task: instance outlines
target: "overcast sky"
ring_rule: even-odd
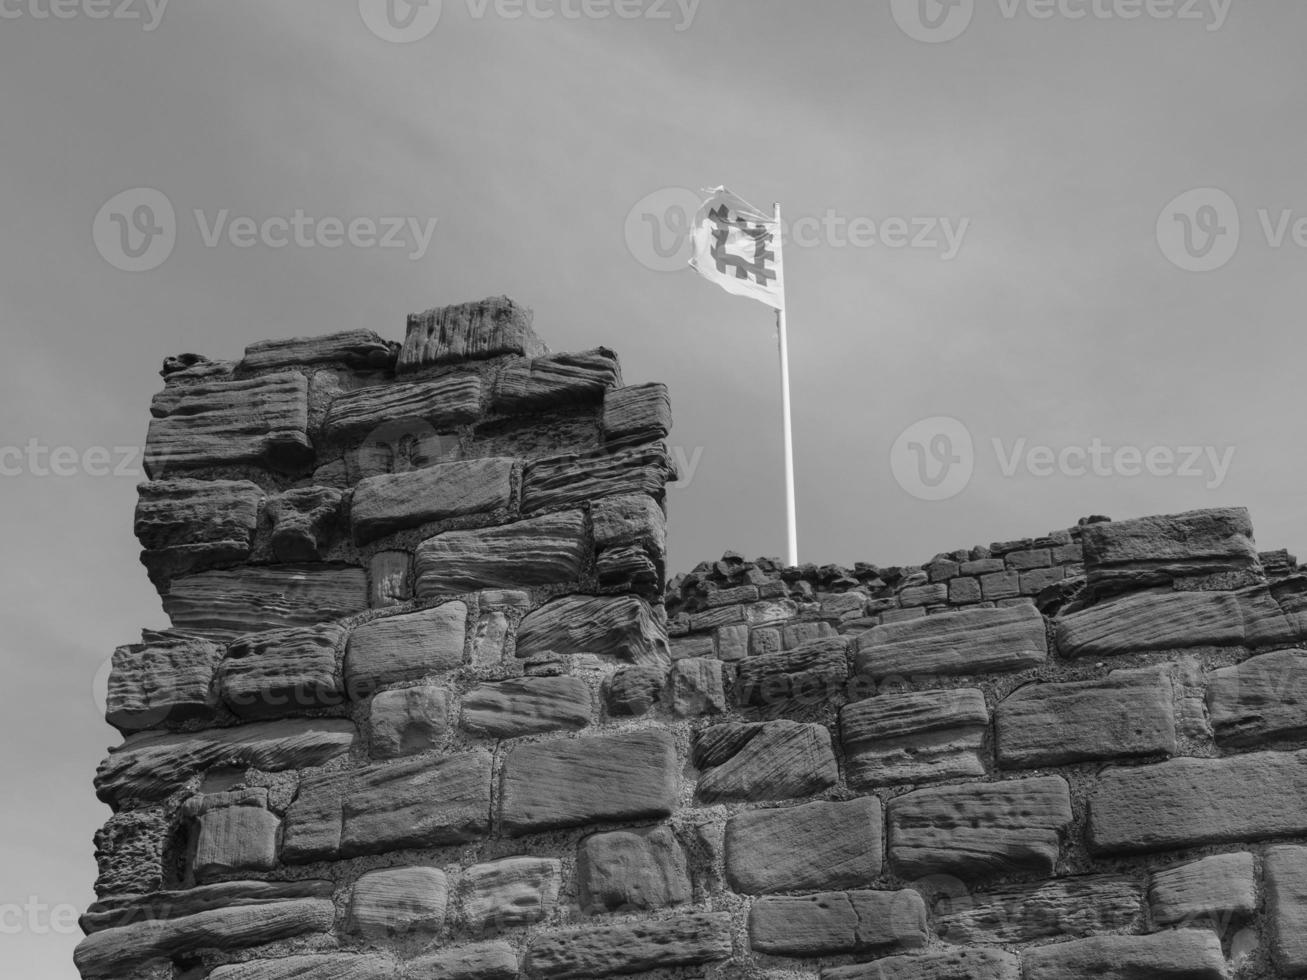
[[[0,825],[0,956],[6,976],[70,979],[76,934],[40,906],[83,906],[93,897],[92,833],[109,815],[91,794],[93,766],[117,737],[99,718],[92,682],[113,647],[166,623],[130,533],[139,465],[116,447],[140,446],[163,356],[188,350],[233,359],[253,340],[366,327],[398,341],[408,312],[503,293],[534,309],[537,330],[555,350],[615,347],[629,384],[660,379],[670,385],[684,482],[669,494],[673,571],[733,550],[752,556],[783,553],[784,516],[777,358],[772,314],[681,269],[686,193],[722,183],[763,209],[779,200],[793,226],[787,250],[800,558],[820,562],[920,563],[940,551],[1045,532],[1097,512],[1119,518],[1238,503],[1251,508],[1261,547],[1307,550],[1302,508],[1307,459],[1298,390],[1307,263],[1303,58],[1307,6],[1295,0],[987,2],[941,9],[937,2],[841,2],[597,0],[444,0],[442,11],[348,0],[66,2],[52,18],[48,0],[0,0],[0,308],[5,340],[1,442],[4,492],[5,799]],[[72,447],[79,461],[62,477],[24,447]],[[367,220],[404,219],[393,248],[367,238]],[[304,234],[288,243],[277,221],[299,213]],[[120,475],[95,475],[102,457],[81,454],[104,446]],[[361,233],[337,248],[333,220]]]

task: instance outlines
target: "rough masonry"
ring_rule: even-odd
[[[529,311],[502,297],[412,315],[402,346],[365,331],[256,343],[236,362],[169,357],[154,403],[135,529],[172,626],[114,651],[106,717],[124,738],[99,767],[95,793],[113,812],[94,841],[100,872],[75,961],[87,980],[522,980],[627,976],[849,980],[1198,980],[1307,977],[1307,576],[1286,552],[1257,552],[1248,513],[1233,508],[1116,522],[1090,517],[1069,530],[939,555],[919,567],[782,565],[728,554],[665,582],[669,396],[661,385],[624,386],[614,352],[551,353],[534,333]]]

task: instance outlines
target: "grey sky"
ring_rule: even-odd
[[[697,465],[669,500],[674,571],[724,551],[779,555],[784,543],[777,367],[771,312],[683,272],[648,269],[652,238],[628,246],[627,215],[651,193],[724,184],[762,208],[780,199],[789,220],[810,219],[787,252],[801,559],[825,562],[919,563],[938,551],[1044,532],[1094,512],[1123,517],[1229,504],[1250,506],[1261,546],[1307,550],[1302,510],[1305,462],[1298,392],[1307,238],[1281,215],[1307,216],[1303,179],[1306,7],[1295,0],[1041,3],[979,0],[968,28],[946,44],[915,40],[896,23],[889,3],[705,0],[697,7],[625,5],[639,18],[567,19],[580,0],[535,0],[532,14],[508,20],[506,1],[445,0],[439,24],[422,40],[389,44],[370,31],[355,0],[172,1],[152,31],[142,20],[92,19],[96,0],[69,0],[72,19],[43,18],[51,0],[0,0],[0,311],[6,338],[2,447],[117,447],[141,443],[162,357],[185,350],[233,358],[253,339],[366,327],[399,340],[408,311],[504,293],[535,309],[537,330],[554,349],[616,348],[629,382],[667,381],[677,422],[671,443]],[[5,477],[4,637],[7,669],[0,900],[5,975],[69,979],[75,934],[49,932],[49,916],[12,907],[88,903],[94,874],[90,835],[109,814],[91,795],[93,766],[117,737],[97,716],[92,680],[113,647],[165,622],[130,533],[139,467],[122,476],[39,476],[25,461]],[[437,219],[429,249],[286,247],[203,242],[223,210],[233,217]],[[178,217],[174,252],[152,272],[121,272],[95,249],[91,224],[110,197],[143,186],[166,194]],[[942,415],[961,421],[975,442],[973,478],[949,500],[919,500],[893,476],[890,448],[908,425]],[[1206,186],[1228,193],[1240,218],[1240,246],[1219,269],[1189,273],[1169,258],[1184,221],[1162,210],[1181,193]],[[1114,449],[1212,448],[1184,476],[1124,475],[1059,473],[1003,472],[1012,451],[1043,445],[1072,469],[1095,439]],[[932,218],[968,224],[953,258],[932,247],[893,247],[898,217],[914,235]],[[1228,209],[1191,212],[1197,234],[1232,233]]]

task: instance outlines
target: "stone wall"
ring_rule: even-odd
[[[365,332],[255,345],[234,365],[188,355],[165,362],[136,522],[145,564],[174,626],[116,651],[106,707],[126,740],[100,765],[95,790],[114,812],[95,840],[101,876],[76,959],[84,977],[132,980],[494,980],[621,976],[915,980],[1138,980],[1307,976],[1307,652],[1307,579],[1287,553],[1257,553],[1247,512],[1233,508],[1115,523],[1093,517],[1064,532],[941,555],[917,568],[783,566],[728,554],[664,585],[668,399],[661,385],[623,387],[612,351],[550,355],[532,331],[529,312],[500,298],[411,316],[402,348]]]

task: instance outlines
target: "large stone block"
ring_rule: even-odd
[[[141,921],[128,925],[108,928],[86,937],[75,949],[74,960],[83,977],[89,980],[116,980],[146,966],[212,949],[228,951],[257,946],[278,940],[311,933],[326,933],[333,924],[334,908],[329,899],[305,899],[207,910],[175,918]]]
[[[307,486],[294,488],[268,498],[264,510],[266,522],[272,526],[268,539],[273,554],[279,562],[313,562],[322,560],[341,537],[343,528],[341,510],[344,494],[340,488],[325,486]]]
[[[488,833],[491,789],[491,757],[487,752],[475,751],[435,760],[423,757],[306,777],[286,814],[281,859],[286,863],[332,860],[411,847],[434,847],[468,842]]]
[[[1095,592],[1113,592],[1169,584],[1178,579],[1231,574],[1242,577],[1241,585],[1262,575],[1249,514],[1245,508],[1220,508],[1194,511],[1176,515],[1154,516],[1125,521],[1088,524],[1083,529],[1082,542],[1087,584]]]
[[[732,951],[729,913],[686,913],[655,920],[651,919],[622,924],[595,926],[544,934],[533,939],[528,948],[525,969],[527,977],[566,980],[573,978],[600,978],[715,962],[727,959]]]
[[[79,920],[79,925],[87,935],[108,929],[136,924],[184,918],[203,912],[238,907],[251,907],[303,900],[330,900],[333,893],[333,882],[322,879],[304,879],[295,881],[266,882],[262,881],[233,881],[197,886],[178,891],[155,891],[149,894],[126,895],[95,902]]]
[[[685,853],[670,827],[663,825],[650,828],[621,830],[590,835],[578,847],[577,875],[582,909],[592,913],[648,910],[689,903],[693,895]]]
[[[923,947],[927,938],[926,909],[921,897],[915,890],[873,891],[826,892],[803,896],[766,896],[756,900],[750,910],[748,924],[750,945],[756,951],[791,957],[811,957],[861,952],[893,953]]]
[[[420,753],[441,747],[448,724],[446,695],[443,690],[430,685],[379,692],[371,701],[368,727],[370,736],[371,755],[375,758],[393,758]]]
[[[302,374],[287,372],[238,381],[220,381],[182,386],[168,386],[153,399],[144,458],[146,473],[152,479],[162,479],[199,468],[244,465],[264,466],[272,470],[294,472],[311,468],[314,452],[308,433],[308,382]]]
[[[842,693],[849,674],[847,654],[851,642],[846,637],[830,637],[814,641],[788,650],[747,658],[740,663],[735,688],[736,702],[743,706],[755,708],[763,718],[773,718],[795,709],[828,702]]]
[[[249,566],[237,569],[207,571],[174,579],[162,603],[175,629],[214,638],[233,639],[241,634],[297,626],[312,626],[328,620],[339,619],[368,608],[367,577],[363,568],[339,564]]]
[[[197,880],[202,881],[226,874],[271,871],[276,867],[277,838],[280,820],[267,809],[268,794],[266,788],[213,794],[200,797],[197,805],[187,808],[196,818],[195,848],[192,866]]]
[[[338,650],[343,646],[347,631],[338,623],[245,635],[232,643],[218,668],[216,680],[221,697],[234,714],[244,718],[270,718],[298,714],[313,709],[340,705],[345,701],[338,666]]]
[[[246,347],[240,367],[243,371],[256,371],[313,364],[336,363],[359,369],[386,369],[394,364],[399,345],[385,340],[371,330],[356,329],[320,336],[270,339],[257,342]]]
[[[503,367],[497,377],[493,391],[491,405],[495,413],[516,414],[537,411],[564,404],[596,402],[602,399],[606,390],[621,383],[620,368],[616,353],[603,347],[587,351],[546,354],[524,361],[512,361]]]
[[[804,724],[788,721],[771,721],[759,723],[729,723],[710,727],[699,732],[694,742],[694,765],[702,771],[697,786],[698,797],[704,802],[779,800],[814,795],[834,786],[838,780],[838,770],[828,729],[818,724]]]
[[[1022,955],[1024,980],[1223,980],[1226,963],[1219,938],[1214,932],[1197,930],[1177,930],[1146,936],[1102,936],[1028,949]]]
[[[516,305],[506,295],[478,301],[441,307],[409,315],[405,340],[399,355],[396,371],[404,372],[461,361],[513,354],[531,357],[545,353],[547,348],[532,329],[533,314],[530,309]]]
[[[573,595],[560,598],[546,604],[523,618],[516,638],[516,654],[521,660],[549,654],[593,654],[635,664],[666,667],[671,660],[665,629],[655,620],[647,603],[635,596],[595,596]]]
[[[219,564],[243,561],[249,556],[258,521],[259,506],[265,495],[259,486],[249,481],[179,479],[146,483],[138,486],[138,501],[135,513],[134,532],[144,549],[141,558],[157,588],[165,589],[173,577]]]
[[[223,650],[219,645],[201,639],[155,633],[145,643],[120,647],[115,650],[106,693],[106,720],[123,732],[159,727],[167,723],[211,717],[218,700],[211,683]]]
[[[1212,856],[1175,867],[1155,871],[1151,877],[1149,899],[1153,919],[1158,925],[1203,927],[1210,925],[1219,933],[1225,933],[1231,922],[1246,919],[1256,911],[1257,901],[1254,858],[1246,851]]]
[[[364,544],[391,533],[431,522],[473,514],[490,514],[510,508],[515,460],[494,457],[460,462],[441,463],[407,472],[374,476],[360,481],[354,489],[350,514],[353,537],[356,543]]]
[[[1276,964],[1282,972],[1290,976],[1307,976],[1307,847],[1295,845],[1280,845],[1268,849],[1265,858],[1265,871],[1268,915],[1272,926],[1272,953]]]
[[[1110,769],[1101,775],[1089,795],[1089,844],[1096,854],[1135,853],[1307,833],[1307,752],[1287,753],[1268,752],[1218,759],[1181,758],[1150,766]]]
[[[472,373],[454,373],[429,381],[396,383],[352,390],[339,395],[332,404],[323,422],[323,435],[331,441],[352,441],[369,438],[370,434],[384,425],[392,426],[400,420],[424,424],[441,431],[474,421],[479,416],[482,390],[479,376]]]
[[[241,963],[220,966],[208,975],[208,980],[320,980],[325,977],[334,980],[397,980],[398,968],[391,958],[380,955],[324,954],[305,954],[266,960],[252,960]]]
[[[1100,875],[1057,879],[1042,883],[1001,886],[978,893],[968,891],[944,896],[935,906],[933,919],[942,938],[952,945],[970,945],[1023,943],[1050,938],[1070,939],[1110,932],[1135,932],[1142,924],[1142,888],[1132,879],[1118,876]]]
[[[1256,746],[1274,738],[1297,737],[1307,732],[1307,652],[1293,650],[1282,650],[1254,657],[1236,666],[1221,668],[1212,673],[1207,695],[1211,724],[1218,743],[1233,747]]]
[[[856,638],[856,672],[876,678],[899,676],[975,674],[1021,670],[1041,665],[1047,658],[1047,644],[1043,617],[1031,604],[1005,608],[978,609],[942,614],[874,627]]]
[[[844,706],[840,715],[840,728],[845,754],[848,783],[859,788],[982,776],[985,771],[982,753],[990,716],[981,690],[963,689],[880,695]]]
[[[114,814],[94,835],[95,858],[98,872],[94,888],[98,896],[145,894],[161,889],[164,869],[164,851],[172,831],[170,818],[162,807],[147,807]]]
[[[406,965],[406,980],[417,980],[422,977],[437,980],[518,980],[518,956],[512,945],[504,941],[494,941],[446,948],[411,959]]]
[[[582,679],[570,676],[527,677],[480,685],[463,697],[461,726],[474,734],[495,738],[512,738],[551,731],[574,731],[586,727],[590,722],[593,711],[593,698],[589,685]]]
[[[116,808],[125,802],[162,800],[178,789],[192,777],[216,765],[247,767],[273,772],[319,766],[349,751],[356,737],[355,723],[342,719],[309,719],[276,721],[185,733],[152,733],[131,735],[100,764],[95,781],[98,799]]]
[[[997,757],[1002,768],[1057,766],[1091,760],[1176,753],[1174,698],[1171,680],[1163,670],[1112,671],[1105,679],[1081,682],[1026,685],[998,704],[995,713]]]
[[[448,901],[448,883],[444,871],[429,867],[397,867],[367,872],[355,882],[351,894],[346,927],[349,932],[373,939],[380,939],[413,933],[434,935],[443,927]]]
[[[679,718],[723,714],[727,711],[723,663],[715,659],[701,658],[685,658],[676,661],[672,667],[670,688],[672,711]]]
[[[879,876],[882,864],[882,811],[880,801],[873,796],[842,802],[815,802],[792,807],[748,811],[732,817],[725,826],[725,868],[727,880],[733,890],[748,894],[818,889],[833,889],[866,885]]]
[[[609,455],[580,454],[574,453],[534,460],[527,463],[523,474],[522,513],[558,510],[585,504],[596,499],[617,495],[644,494],[656,499],[663,498],[665,484],[675,476],[664,446],[657,446]]]
[[[658,383],[611,389],[605,394],[602,425],[605,445],[611,448],[640,445],[665,439],[672,427],[671,407],[667,387]]]
[[[581,575],[589,550],[586,538],[584,514],[578,510],[535,518],[485,530],[445,532],[423,542],[416,550],[416,594],[422,598],[487,589],[558,585],[575,582]]]
[[[591,738],[557,739],[514,746],[508,753],[504,765],[500,818],[502,831],[513,836],[545,830],[609,821],[667,818],[676,803],[678,769],[673,738],[667,731],[647,729],[628,733]]]
[[[557,903],[562,876],[562,865],[558,859],[527,856],[513,856],[475,865],[464,871],[461,885],[463,925],[476,932],[496,931],[537,922],[546,917]]]
[[[893,956],[867,963],[824,969],[821,974],[821,980],[1021,980],[1019,959],[1016,955],[999,950],[987,949],[948,949],[912,955]]]
[[[349,696],[356,699],[363,697],[380,686],[411,680],[457,668],[465,661],[467,606],[459,600],[415,613],[376,619],[354,629],[349,638],[344,664],[345,684]]]
[[[1052,873],[1057,859],[1061,834],[1073,820],[1068,784],[1061,777],[1039,777],[1025,780],[922,789],[893,799],[888,806],[890,859],[896,873],[907,879],[936,874],[950,874],[963,878],[1023,872]]]

